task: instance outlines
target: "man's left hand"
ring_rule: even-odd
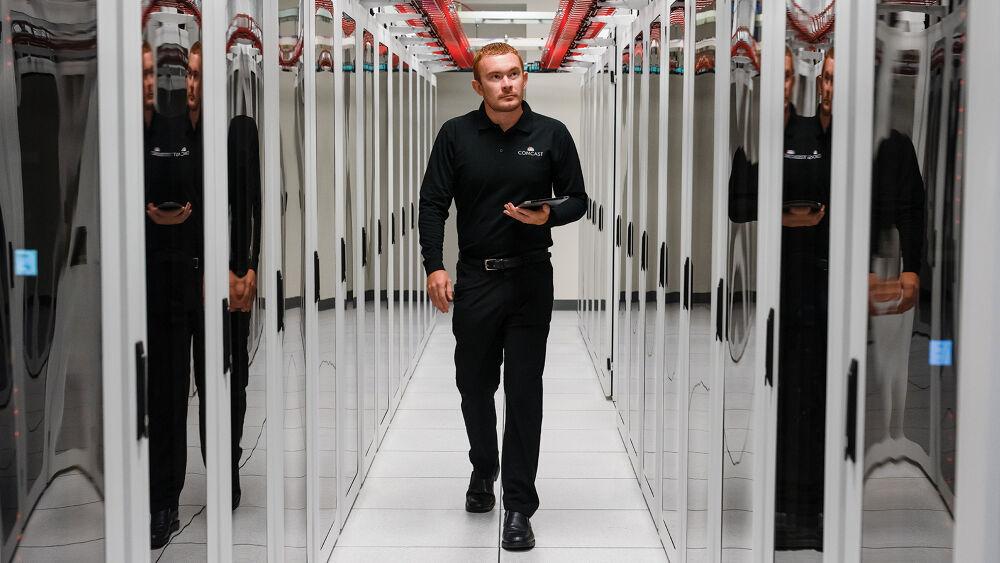
[[[544,203],[541,208],[537,210],[527,209],[522,209],[516,206],[512,203],[508,202],[504,207],[504,214],[505,214],[523,223],[534,225],[544,225],[548,222],[550,214],[550,206]]]
[[[257,286],[256,281],[256,274],[253,269],[249,269],[244,277],[240,277],[230,271],[230,311],[250,312],[256,297]]]

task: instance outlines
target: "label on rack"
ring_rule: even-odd
[[[31,249],[18,249],[14,251],[14,272],[16,276],[27,277],[36,277],[38,274],[38,265],[37,250]]]
[[[929,348],[929,365],[934,366],[951,366],[953,361],[953,340],[931,340]]]

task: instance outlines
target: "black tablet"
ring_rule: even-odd
[[[182,209],[183,207],[182,205],[176,202],[170,201],[167,201],[156,204],[157,209],[163,211],[174,211]]]
[[[817,212],[823,207],[821,203],[813,200],[806,200],[790,200],[783,202],[783,212],[789,212],[792,208],[801,207],[809,208],[813,212]]]
[[[543,204],[547,204],[551,207],[557,206],[569,199],[567,195],[562,197],[528,200],[518,205],[517,207],[527,209],[532,209],[541,208]]]

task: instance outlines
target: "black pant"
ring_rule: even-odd
[[[176,507],[185,481],[187,458],[187,409],[189,397],[192,345],[200,339],[195,336],[203,331],[203,311],[165,313],[148,311],[147,336],[149,348],[148,372],[150,511],[154,512]],[[196,352],[196,357],[204,353]]]
[[[542,379],[553,301],[552,266],[548,260],[509,270],[488,272],[463,263],[459,264],[454,298],[453,329],[457,341],[455,355],[457,385],[462,397],[462,409],[470,444],[470,460],[476,473],[483,476],[491,474],[498,465],[494,395],[499,386],[501,361],[504,366],[506,408],[502,468],[503,502],[506,509],[530,516],[538,509],[539,501],[534,483],[537,471],[542,418]]]
[[[249,353],[248,348],[251,314],[246,312],[230,312],[230,343],[232,354],[230,377],[231,464],[233,493],[240,490],[238,477],[239,463],[243,452],[241,442],[247,405],[246,390],[249,380]],[[205,412],[204,376],[203,361],[196,365],[195,378],[199,396],[199,423],[201,450],[203,463],[206,459]],[[204,351],[204,344],[202,339],[201,347],[195,349]]]
[[[207,402],[204,391],[204,315],[202,310],[181,314],[165,314],[149,313],[147,327],[149,346],[148,380],[150,451],[150,512],[176,507],[185,482],[187,459],[187,408],[189,400],[192,354],[194,359],[194,374],[199,400],[200,443],[203,462],[205,461],[205,410]],[[249,336],[250,313],[233,312],[231,316],[231,337],[233,356],[231,375],[231,432],[233,491],[239,490],[238,470],[242,449],[240,445],[246,409],[246,388],[248,384],[249,358],[247,347]]]
[[[806,521],[816,522],[823,510],[825,438],[827,334],[828,308],[827,271],[806,260],[783,265],[779,351],[779,368],[777,421],[776,511],[804,517]]]

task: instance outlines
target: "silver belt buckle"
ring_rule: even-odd
[[[486,271],[496,271],[501,269],[495,265],[501,260],[497,259],[484,259],[484,267]]]

